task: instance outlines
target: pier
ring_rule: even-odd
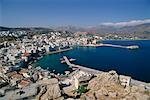
[[[140,47],[138,45],[124,46],[120,45],[106,44],[101,43],[99,44],[92,44],[84,45],[82,46],[93,47],[112,47],[119,48],[132,49],[138,49]]]
[[[69,59],[65,56],[63,56],[63,58],[68,66],[72,68],[75,67],[73,68],[78,68],[83,71],[93,74],[99,74],[103,72],[98,70],[97,70],[86,67],[85,67],[78,65],[70,63]]]

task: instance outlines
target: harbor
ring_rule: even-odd
[[[127,45],[139,45],[140,48],[136,50],[128,50],[120,48],[115,48],[109,47],[111,48],[105,47],[97,47],[99,48],[91,47],[74,47],[72,50],[65,52],[52,55],[47,55],[37,61],[36,66],[42,66],[40,67],[45,68],[49,67],[49,69],[54,70],[59,73],[64,73],[65,69],[66,71],[68,67],[66,64],[61,63],[60,58],[62,58],[64,55],[68,57],[74,58],[76,59],[75,62],[70,62],[78,65],[82,64],[88,68],[89,67],[93,69],[95,69],[103,71],[108,71],[113,69],[122,74],[132,76],[132,78],[138,80],[142,81],[149,82],[150,78],[148,77],[149,73],[149,59],[148,59],[150,55],[149,52],[149,41],[104,41],[104,44]],[[126,62],[130,62],[131,63],[126,63]],[[144,72],[144,73],[142,72],[143,70]],[[55,62],[54,60],[55,58]],[[133,60],[134,58],[134,62]],[[141,60],[142,58],[142,62]]]

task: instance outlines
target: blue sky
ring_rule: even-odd
[[[104,22],[118,22],[123,21],[138,20],[149,19],[150,17],[150,0],[0,0],[0,25],[4,26],[15,27],[22,27],[39,26],[43,27],[54,26],[71,25],[80,26],[90,26],[97,25]]]

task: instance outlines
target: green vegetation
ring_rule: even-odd
[[[89,90],[87,88],[83,86],[79,86],[79,88],[75,91],[80,94],[85,93]]]
[[[144,93],[144,94],[149,95],[150,95],[150,91],[149,90],[145,90]]]

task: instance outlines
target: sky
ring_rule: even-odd
[[[0,26],[15,27],[37,27],[62,26],[72,25],[75,26],[90,26],[99,25],[100,23],[109,22],[117,22],[124,21],[139,20],[150,19],[150,0],[0,0]]]

